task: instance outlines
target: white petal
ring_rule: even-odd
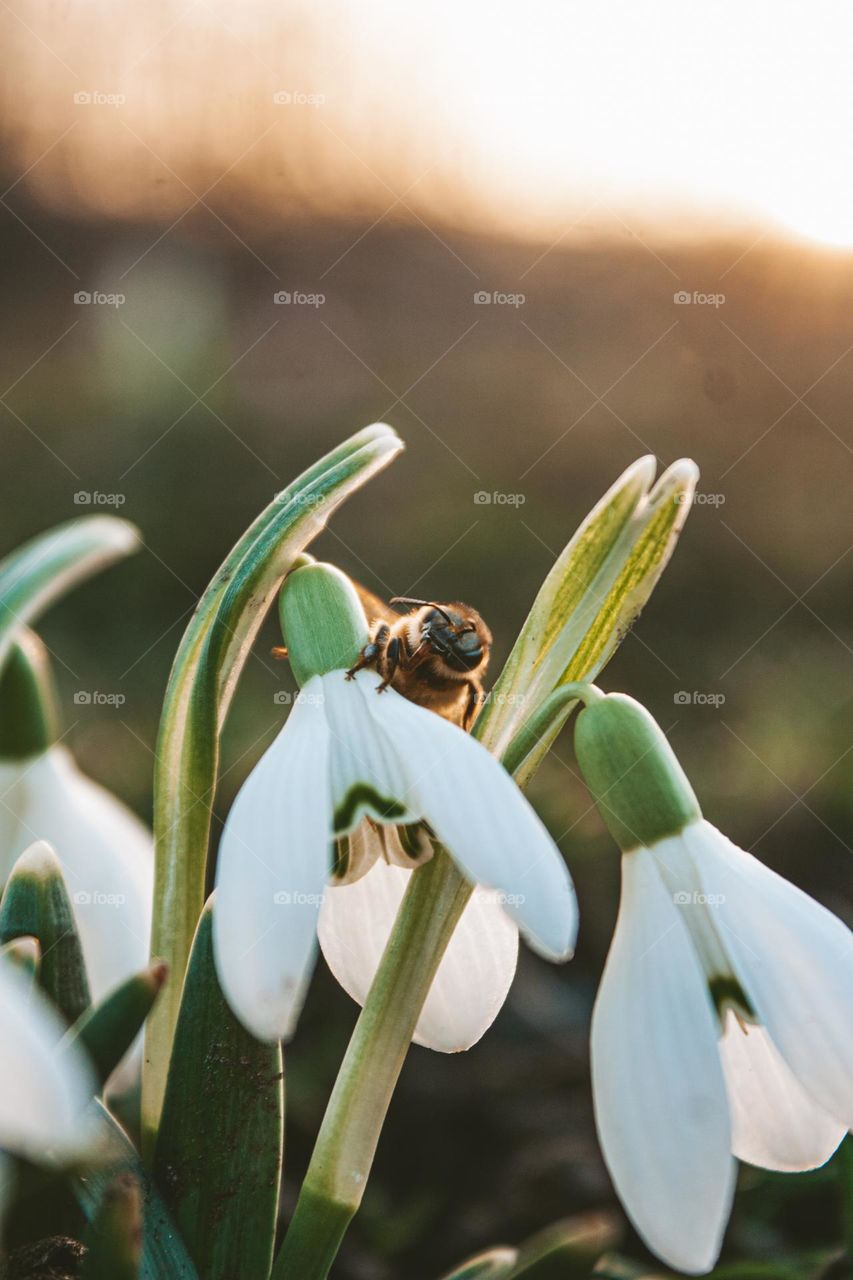
[[[512,983],[517,960],[518,936],[516,927],[502,909],[499,899],[490,891],[477,887],[464,911],[441,962],[417,1024],[414,1041],[441,1052],[452,1053],[468,1049],[479,1040],[497,1016]],[[379,860],[368,874],[354,884],[329,889],[321,910],[319,924],[320,944],[330,969],[349,995],[363,1006],[412,873]]]
[[[313,967],[316,951],[316,921],[331,866],[331,810],[328,783],[328,730],[319,700],[299,699],[277,738],[244,783],[225,822],[218,856],[213,924],[215,961],[221,987],[236,1017],[259,1039],[272,1041],[289,1036],[294,1029]],[[316,682],[312,679],[304,687],[309,693]]]
[[[10,844],[4,849],[3,864],[7,875],[20,853],[37,839],[49,842],[57,853],[74,907],[93,999],[98,1001],[107,991],[145,966],[148,960],[153,884],[153,844],[151,834],[141,822],[110,793],[83,775],[65,748],[56,744],[40,757],[25,764],[4,801],[18,814],[18,825]]]
[[[111,793],[85,776],[64,747],[56,744],[38,758],[4,766],[0,773],[0,815],[15,814],[15,830],[6,829],[0,866],[4,881],[20,853],[36,839],[46,839],[56,850],[71,899],[80,936],[92,998],[96,1002],[148,963],[153,887],[153,838],[147,827]],[[134,1085],[141,1063],[141,1037],[111,1078],[110,1088],[121,1091]]]
[[[803,1171],[821,1166],[829,1159],[845,1135],[847,1129],[821,1109],[805,1091],[784,1061],[764,1028],[753,1024],[740,1025],[733,1012],[728,1010],[721,1052],[729,1099],[732,1128],[732,1151],[739,1159],[760,1167],[785,1172]]]
[[[836,916],[752,856],[736,847],[705,821],[694,828],[690,848],[707,895],[716,902],[712,916],[736,974],[758,1017],[795,1076],[820,1106],[848,1128],[853,1122],[853,934]]]
[[[548,832],[506,771],[476,740],[436,714],[407,701],[391,689],[379,695],[367,688],[366,702],[376,722],[387,735],[405,766],[412,800],[470,880],[501,892],[504,909],[515,919],[532,945],[549,959],[562,960],[571,956],[577,932],[577,906],[571,878],[560,854]]]
[[[704,975],[686,929],[647,849],[638,849],[622,857],[623,883],[618,921],[593,1014],[591,1049],[595,1112],[601,1147],[617,1192],[631,1220],[649,1247],[672,1267],[693,1275],[711,1270],[718,1255],[731,1204],[736,1166],[730,1155],[730,1134],[725,1086],[717,1045],[717,1023]]]
[[[336,833],[352,830],[367,814],[379,822],[409,823],[421,816],[410,807],[406,776],[397,754],[376,727],[366,705],[367,696],[373,699],[378,678],[367,672],[349,681],[341,670],[321,677],[325,711],[331,735],[330,773]]]
[[[37,1160],[77,1154],[92,1142],[92,1126],[85,1109],[96,1090],[95,1079],[82,1052],[73,1046],[57,1048],[66,1027],[34,985],[13,969],[9,961],[0,959],[0,1146]]]

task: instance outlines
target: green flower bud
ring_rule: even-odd
[[[370,638],[366,616],[351,581],[339,570],[330,564],[314,563],[298,569],[285,579],[279,602],[280,621],[292,671],[301,688],[313,676],[352,667]]]
[[[593,695],[578,716],[575,731],[575,749],[578,763],[603,819],[622,850],[627,852],[640,846],[650,846],[667,837],[674,835],[702,816],[696,796],[666,737],[654,719],[638,702],[625,694]]]
[[[32,631],[23,631],[10,648],[0,679],[0,759],[26,759],[44,753],[59,738],[59,720],[57,699],[46,647]]]

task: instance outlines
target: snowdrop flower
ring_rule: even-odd
[[[94,1140],[94,1124],[86,1109],[97,1088],[88,1060],[76,1044],[59,1045],[66,1029],[48,1001],[7,955],[0,957],[0,1148],[40,1162],[80,1155]]]
[[[853,1120],[853,935],[837,917],[724,837],[702,817],[696,798],[661,729],[640,705],[628,697],[587,688],[576,728],[576,756],[604,819],[622,850],[622,894],[616,928],[593,1014],[591,1053],[596,1121],[604,1157],[626,1211],[648,1246],[671,1266],[690,1274],[706,1274],[718,1257],[732,1202],[737,1158],[765,1168],[786,1171],[813,1169],[828,1160]]]
[[[4,883],[19,855],[36,840],[45,840],[55,848],[72,898],[93,1000],[98,1001],[106,992],[147,965],[153,886],[153,844],[150,832],[122,803],[79,771],[69,750],[57,740],[57,719],[44,646],[33,633],[25,633],[12,650],[0,686],[0,883]]]
[[[359,874],[382,849],[376,829],[427,822],[469,880],[496,893],[474,893],[432,986],[422,1039],[436,1026],[449,1044],[466,1033],[466,1005],[478,1005],[477,1018],[496,1013],[501,999],[489,971],[494,962],[499,986],[514,969],[518,925],[535,949],[555,961],[570,956],[578,923],[571,879],[547,831],[500,764],[462,730],[388,689],[378,694],[379,676],[368,670],[346,677],[368,639],[367,621],[351,582],[333,566],[312,563],[287,577],[281,599],[282,621],[292,669],[301,689],[285,726],[243,785],[226,820],[219,852],[214,923],[215,954],[220,983],[235,1014],[261,1040],[288,1037],[294,1029],[316,954],[318,918],[333,868],[332,840],[347,836],[359,846]],[[344,891],[324,919],[324,946],[343,985],[360,999],[377,949],[383,944],[410,871],[384,861],[406,861],[406,847],[393,837],[368,873]],[[409,844],[410,867],[422,857],[422,850]]]

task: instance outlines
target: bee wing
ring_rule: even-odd
[[[383,599],[365,587],[355,579],[351,579],[369,622],[382,621],[392,624],[398,620],[401,616]]]

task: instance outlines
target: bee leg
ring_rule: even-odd
[[[470,679],[467,683],[468,687],[468,698],[462,722],[462,726],[465,731],[469,731],[476,715],[477,710],[483,701],[485,696],[481,685],[476,681]]]
[[[389,687],[400,664],[400,653],[401,641],[396,637],[388,641],[382,656],[380,669],[383,676],[382,682],[377,688],[377,693],[381,693]]]
[[[378,667],[382,660],[384,652],[387,648],[390,635],[390,627],[383,623],[377,629],[375,636],[362,650],[358,660],[346,673],[346,678],[351,681],[357,672],[368,667]]]

